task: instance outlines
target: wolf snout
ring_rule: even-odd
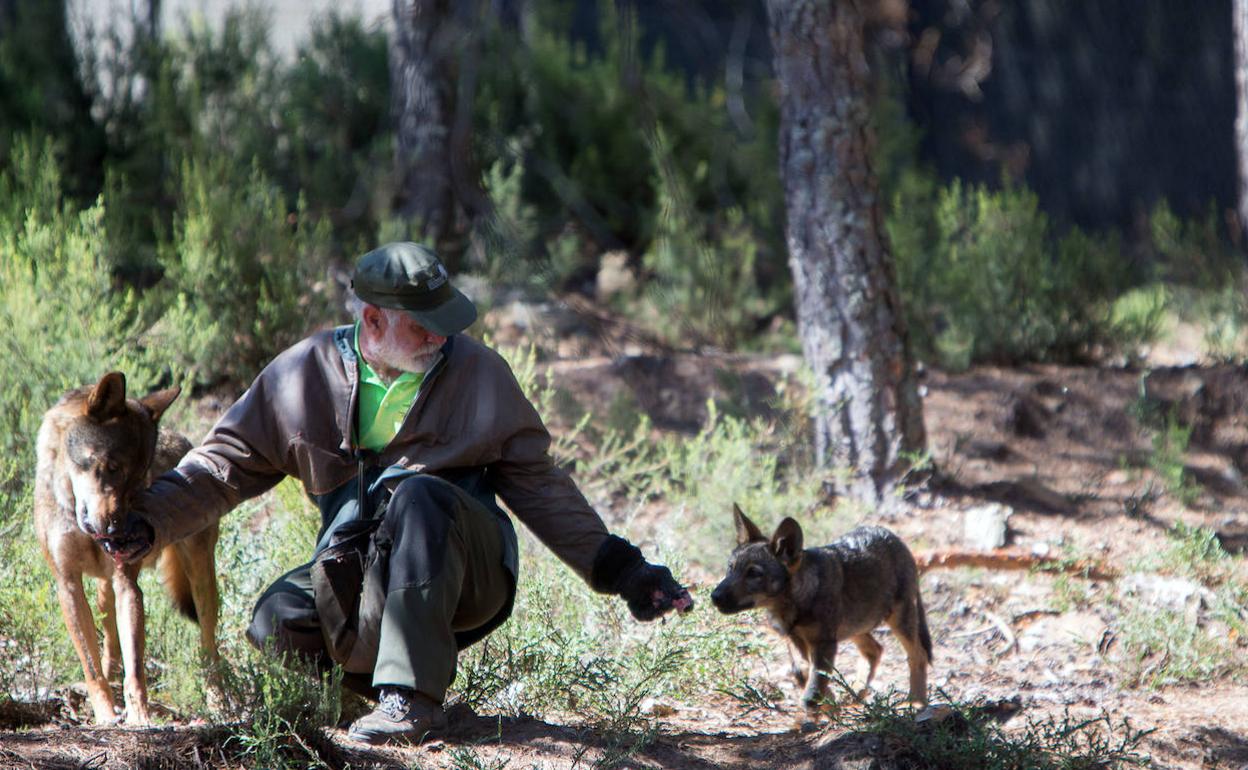
[[[752,607],[752,602],[741,602],[733,593],[732,586],[725,581],[720,583],[712,592],[711,597],[712,604],[722,613],[727,614],[739,612]]]

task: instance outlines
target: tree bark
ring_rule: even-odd
[[[1248,243],[1248,0],[1232,0],[1232,24],[1234,41],[1236,100],[1235,138],[1239,169],[1238,204],[1239,235]]]
[[[896,288],[895,269],[884,238],[871,153],[875,141],[869,122],[868,72],[864,53],[864,16],[859,0],[767,0],[767,7],[781,102],[779,144],[780,168],[787,210],[786,233],[803,353],[816,378],[815,453],[820,464],[850,471],[840,491],[867,502],[882,503],[926,444],[922,412]]]
[[[395,121],[397,209],[405,217],[416,220],[425,238],[437,243],[445,237],[454,221],[450,146],[451,110],[453,89],[449,75],[453,38],[452,12],[446,0],[393,0],[393,11],[395,27],[390,48],[392,109]]]

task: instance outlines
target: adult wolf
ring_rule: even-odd
[[[819,709],[840,641],[851,640],[866,659],[869,667],[865,687],[869,687],[883,650],[871,632],[884,622],[890,627],[907,654],[910,676],[909,699],[918,705],[927,703],[927,671],[932,655],[932,643],[919,590],[917,567],[909,550],[895,534],[881,527],[858,527],[827,546],[804,549],[801,526],[791,518],[784,518],[770,539],[734,504],[734,515],[738,544],[731,554],[728,573],[712,593],[712,603],[725,615],[757,607],[768,609],[776,628],[799,652],[809,668],[804,677],[794,661],[794,676],[806,684],[802,702],[809,711]]]
[[[53,573],[62,614],[83,669],[88,696],[97,722],[117,721],[115,703],[108,681],[124,660],[124,699],[127,724],[147,724],[150,720],[144,664],[145,637],[143,599],[137,580],[140,568],[159,562],[163,580],[177,608],[200,625],[202,650],[210,664],[217,660],[216,633],[218,602],[214,555],[218,532],[216,525],[129,565],[109,557],[118,544],[126,543],[126,516],[133,495],[149,485],[153,477],[171,469],[191,447],[185,436],[158,430],[159,418],[179,394],[179,388],[156,391],[140,399],[127,399],[124,374],[111,371],[93,385],[69,391],[45,414],[37,438],[37,469],[34,504],[35,529],[45,557]],[[84,591],[82,575],[97,577],[97,608],[102,614],[104,646],[102,661],[93,619]]]

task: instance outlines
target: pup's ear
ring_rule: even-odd
[[[180,394],[180,387],[176,386],[151,393],[139,400],[141,405],[146,408],[151,415],[153,422],[158,422],[160,418],[167,409]]]
[[[744,545],[754,542],[766,542],[766,538],[761,531],[744,513],[734,501],[733,506],[734,521],[737,535],[738,545]]]
[[[801,561],[803,549],[803,535],[800,525],[792,517],[786,517],[778,526],[771,540],[771,549],[776,558],[791,569],[795,569]]]
[[[102,377],[87,396],[87,414],[97,420],[104,420],[123,413],[125,409],[126,389],[126,383],[124,374],[120,372],[109,372]]]

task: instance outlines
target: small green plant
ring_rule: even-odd
[[[319,728],[335,724],[341,710],[341,668],[320,675],[312,665],[283,659],[281,654],[269,649],[252,658],[248,666],[230,671],[226,687],[240,697],[247,717],[226,743],[250,766],[272,768],[289,768],[328,767],[316,747],[320,740]]]
[[[1129,289],[1113,300],[1110,315],[1110,324],[1129,340],[1135,340],[1141,344],[1159,338],[1162,334],[1168,312],[1171,306],[1171,294],[1163,283],[1152,283],[1140,287]]]
[[[732,687],[718,687],[716,691],[729,697],[738,704],[740,716],[744,716],[757,711],[775,711],[779,709],[784,699],[784,694],[774,683],[766,681],[757,681],[751,678],[747,677]]]
[[[1223,548],[1216,532],[1209,528],[1197,527],[1178,520],[1168,532],[1172,544],[1159,557],[1162,569],[1176,574],[1190,576],[1207,585],[1222,583],[1228,578],[1231,567],[1231,557]]]
[[[1118,664],[1125,675],[1127,686],[1154,688],[1175,684],[1211,680],[1244,667],[1243,655],[1236,654],[1233,644],[1224,638],[1219,638],[1207,628],[1194,624],[1186,612],[1129,600],[1119,621],[1122,657]]]
[[[1053,606],[1056,611],[1063,613],[1089,606],[1091,596],[1088,581],[1062,572],[1055,577],[1052,586]]]
[[[452,689],[474,708],[515,715],[567,715],[588,734],[582,761],[604,768],[632,755],[653,740],[662,723],[662,712],[642,707],[650,699],[669,701],[702,697],[706,681],[743,676],[742,653],[755,650],[746,628],[712,613],[693,613],[656,626],[636,624],[618,599],[593,595],[586,586],[529,535],[522,536],[525,557],[514,616],[505,626],[461,655],[457,679]],[[678,573],[682,567],[659,553]]]
[[[982,701],[949,704],[947,711],[924,723],[916,723],[913,712],[903,707],[899,696],[876,695],[863,703],[861,708],[835,710],[831,723],[838,729],[879,736],[897,766],[928,769],[955,768],[962,770],[1101,770],[1105,768],[1148,767],[1152,760],[1140,750],[1144,739],[1152,732],[1133,728],[1126,719],[1116,724],[1106,715],[1093,718],[1077,718],[1069,714],[1028,721],[1023,728],[1006,731],[993,718],[989,705]]]
[[[449,756],[453,770],[502,770],[510,766],[510,758],[498,757],[487,760],[479,756],[477,749],[471,747],[460,746],[450,749]]]
[[[1149,459],[1149,466],[1157,475],[1168,492],[1185,506],[1191,506],[1200,496],[1200,489],[1186,469],[1185,458],[1191,435],[1192,427],[1183,425],[1172,413],[1166,419],[1162,428],[1154,433],[1152,439],[1152,453]]]

